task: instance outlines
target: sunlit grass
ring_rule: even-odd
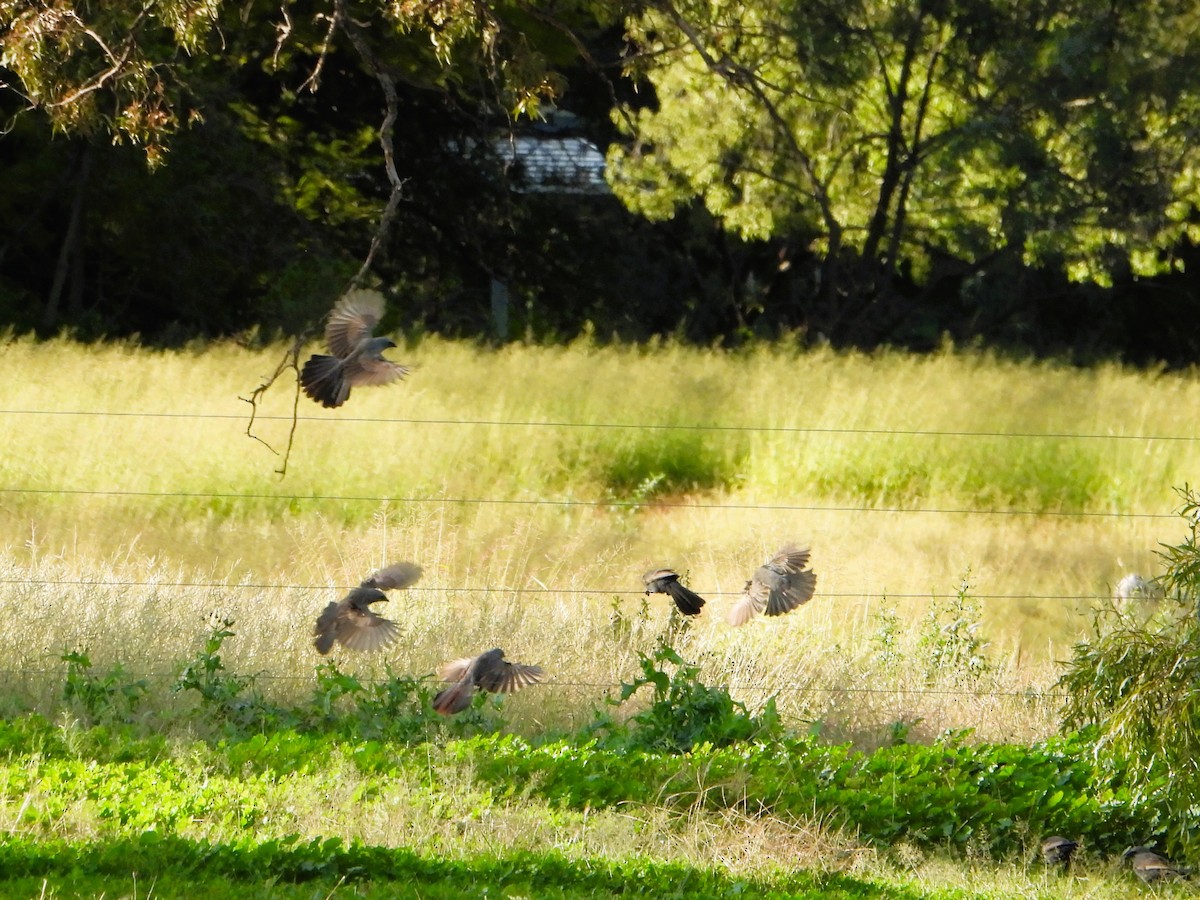
[[[1001,692],[1050,684],[1053,668],[1125,571],[1155,574],[1155,547],[1177,535],[1172,487],[1194,476],[1200,456],[1186,412],[1200,407],[1200,381],[1193,374],[1144,373],[1112,365],[1086,370],[949,351],[929,356],[804,352],[780,345],[733,353],[674,345],[485,348],[430,339],[391,354],[417,369],[400,385],[356,390],[345,408],[329,411],[303,401],[286,477],[275,474],[283,459],[246,434],[250,406],[242,401],[284,358],[283,346],[253,351],[226,343],[180,352],[151,352],[124,345],[11,342],[0,348],[9,441],[0,461],[5,610],[19,610],[0,667],[53,663],[65,647],[89,646],[94,657],[159,668],[194,651],[210,611],[231,616],[239,634],[227,647],[231,666],[289,683],[312,678],[311,621],[322,605],[384,562],[410,558],[427,569],[421,583],[388,606],[406,630],[391,663],[425,673],[447,658],[501,644],[512,658],[545,664],[561,682],[536,699],[512,697],[512,711],[548,723],[575,724],[666,626],[665,599],[653,597],[642,644],[617,645],[608,637],[613,607],[636,619],[642,570],[674,565],[711,604],[686,639],[708,674],[755,703],[776,687],[791,715],[857,738],[893,722],[922,720],[921,733],[972,725],[987,733],[1042,733],[1054,723],[1054,705],[1012,700],[939,701],[913,693],[844,694],[846,685],[921,688],[911,670],[870,670],[879,614],[894,613],[910,647],[932,595],[949,595],[969,570]],[[731,632],[721,618],[756,565],[788,539],[812,542],[818,597],[794,615]],[[294,392],[287,374],[265,397],[254,432],[280,452],[287,443]],[[353,665],[381,671],[382,660],[358,659]]]
[[[187,871],[178,858],[187,841],[222,850],[216,862],[192,873],[197,880],[228,871],[232,857],[271,841],[302,847],[309,841],[341,840],[341,847],[410,849],[442,865],[462,864],[464,880],[478,866],[483,883],[514,874],[504,860],[521,860],[520,870],[535,866],[540,854],[577,862],[583,871],[619,863],[630,881],[622,893],[683,893],[689,868],[805,890],[794,882],[837,875],[820,896],[1116,898],[1134,895],[1135,883],[1116,861],[1082,849],[1070,874],[1048,871],[1027,852],[998,860],[975,854],[955,855],[902,841],[881,848],[823,820],[707,806],[700,795],[691,803],[578,810],[550,803],[535,794],[505,793],[486,786],[439,747],[426,747],[383,775],[362,771],[346,745],[291,771],[234,770],[217,750],[196,742],[163,749],[165,758],[132,761],[42,758],[36,754],[0,764],[0,811],[21,851],[9,844],[6,859],[11,865],[41,842],[70,842],[77,850],[57,861],[47,852],[35,855],[34,871],[50,872],[41,886],[17,863],[6,878],[27,878],[17,896],[127,896],[132,882],[161,884],[163,896],[192,896],[179,883]],[[386,896],[387,868],[375,853],[374,867],[343,885],[336,874],[314,867],[306,874],[307,896]],[[259,880],[287,887],[292,880],[264,867],[261,872],[246,873],[215,896],[243,896]],[[84,859],[92,882],[75,893]],[[84,848],[121,847],[123,855],[109,849],[101,861]],[[754,891],[754,885],[733,886],[726,897]],[[1166,886],[1167,895],[1186,894],[1186,886]],[[607,896],[582,889],[568,896]],[[669,864],[683,868],[679,873],[660,872]],[[22,882],[0,882],[0,891]]]

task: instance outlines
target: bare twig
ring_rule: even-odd
[[[299,354],[309,335],[307,330],[296,338],[275,371],[256,388],[249,397],[238,397],[251,406],[251,412],[246,431],[247,436],[261,443],[277,456],[281,455],[271,444],[252,431],[261,398],[288,368],[296,372],[296,381],[291,424],[281,466],[275,470],[281,477],[285,476],[293,445],[298,421],[298,409],[301,386],[299,378]]]
[[[301,91],[306,88],[313,93],[318,90],[321,76],[334,36],[344,14],[343,4],[339,3],[335,5],[334,13],[328,17],[328,28],[318,54],[318,58],[310,74],[300,87]]]
[[[281,4],[280,11],[283,18],[283,22],[275,26],[277,36],[271,62],[272,68],[278,69],[278,59],[284,45],[290,37],[292,32],[293,26],[291,18],[285,5]]]

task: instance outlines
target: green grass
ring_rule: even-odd
[[[213,846],[204,843],[159,838],[151,833],[148,838],[84,845],[0,844],[4,868],[34,873],[6,882],[13,894],[34,897],[93,897],[141,885],[156,897],[282,897],[451,898],[498,895],[503,897],[576,898],[631,896],[691,898],[784,897],[885,898],[900,900],[960,896],[957,892],[928,892],[914,886],[890,884],[845,875],[799,872],[767,878],[734,877],[695,866],[649,860],[570,859],[555,853],[517,853],[462,859],[423,856],[404,850],[342,845],[334,841],[296,846],[280,843]]]
[[[176,725],[139,740],[124,729],[82,728],[29,719],[4,725],[0,804],[9,832],[0,842],[0,884],[6,896],[85,896],[140,887],[142,896],[186,896],[186,885],[204,885],[222,896],[325,896],[448,896],[500,892],[500,896],[796,896],[879,897],[1126,896],[1130,878],[1113,861],[1131,828],[1145,827],[1129,794],[1115,793],[1085,758],[1089,747],[1079,737],[1042,746],[899,745],[867,756],[794,738],[679,754],[606,750],[574,737],[535,746],[496,734],[429,744],[361,742],[336,733],[290,733],[206,742],[187,739]],[[1028,862],[1032,826],[1068,830],[1086,842],[1075,877],[1060,878]],[[428,893],[403,893],[405,881]]]

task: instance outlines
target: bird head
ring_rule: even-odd
[[[358,588],[355,599],[357,604],[364,607],[377,602],[388,602],[388,597],[383,591],[376,588]]]
[[[1140,853],[1150,852],[1154,852],[1152,848],[1145,846],[1134,846],[1127,849],[1122,855],[1124,860],[1128,860],[1132,857]]]
[[[389,338],[383,337],[373,337],[362,345],[366,353],[378,356],[385,350],[398,346],[394,341]]]

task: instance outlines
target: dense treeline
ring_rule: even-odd
[[[366,277],[395,299],[396,326],[457,336],[494,335],[493,285],[508,286],[508,337],[563,339],[586,329],[636,340],[668,332],[702,343],[797,332],[841,345],[934,347],[943,335],[1035,352],[1187,364],[1200,357],[1200,213],[1195,176],[1200,118],[1200,16],[1190,4],[1165,0],[1103,9],[1081,2],[731,3],[564,4],[550,14],[533,6],[288,0],[238,5],[159,0],[138,10],[93,9],[82,2],[0,3],[4,130],[0,143],[0,321],[45,334],[68,328],[83,336],[138,334],[158,344],[252,331],[295,333],[312,326],[360,269],[390,198],[397,204]],[[505,161],[506,136],[527,133],[552,101],[577,115],[570,131],[608,149],[612,193],[534,192]],[[385,106],[396,118],[383,126],[395,172],[379,140]]]

